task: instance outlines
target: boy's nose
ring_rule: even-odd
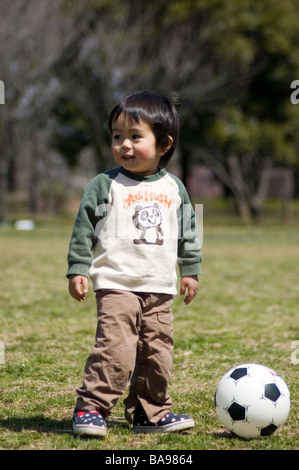
[[[125,139],[122,144],[122,148],[128,149],[126,148],[131,148],[131,146],[132,146],[130,141],[129,139]]]

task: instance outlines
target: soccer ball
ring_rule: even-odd
[[[239,365],[226,372],[219,382],[215,394],[215,402],[216,412],[220,421],[227,429],[240,437],[248,439],[271,435],[276,429],[284,424],[288,416],[290,409],[290,394],[287,386],[283,379],[273,370],[263,365],[251,363]]]

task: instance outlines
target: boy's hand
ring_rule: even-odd
[[[181,284],[180,295],[183,296],[186,292],[187,289],[187,295],[184,300],[184,302],[186,305],[190,303],[197,293],[198,289],[198,276],[186,276],[181,278]]]
[[[71,275],[69,279],[69,292],[72,297],[78,301],[81,302],[81,300],[85,300],[87,292],[88,292],[88,278],[84,276],[80,275]]]

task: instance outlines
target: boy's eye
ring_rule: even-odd
[[[113,139],[116,140],[120,140],[121,136],[117,134],[113,136]]]
[[[140,137],[141,136],[137,134],[133,134],[135,135],[132,135],[132,139],[135,140],[139,139]]]

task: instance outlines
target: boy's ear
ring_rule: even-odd
[[[161,149],[161,156],[163,156],[171,147],[173,143],[173,139],[169,134],[167,137],[168,142],[166,146],[162,148]]]

